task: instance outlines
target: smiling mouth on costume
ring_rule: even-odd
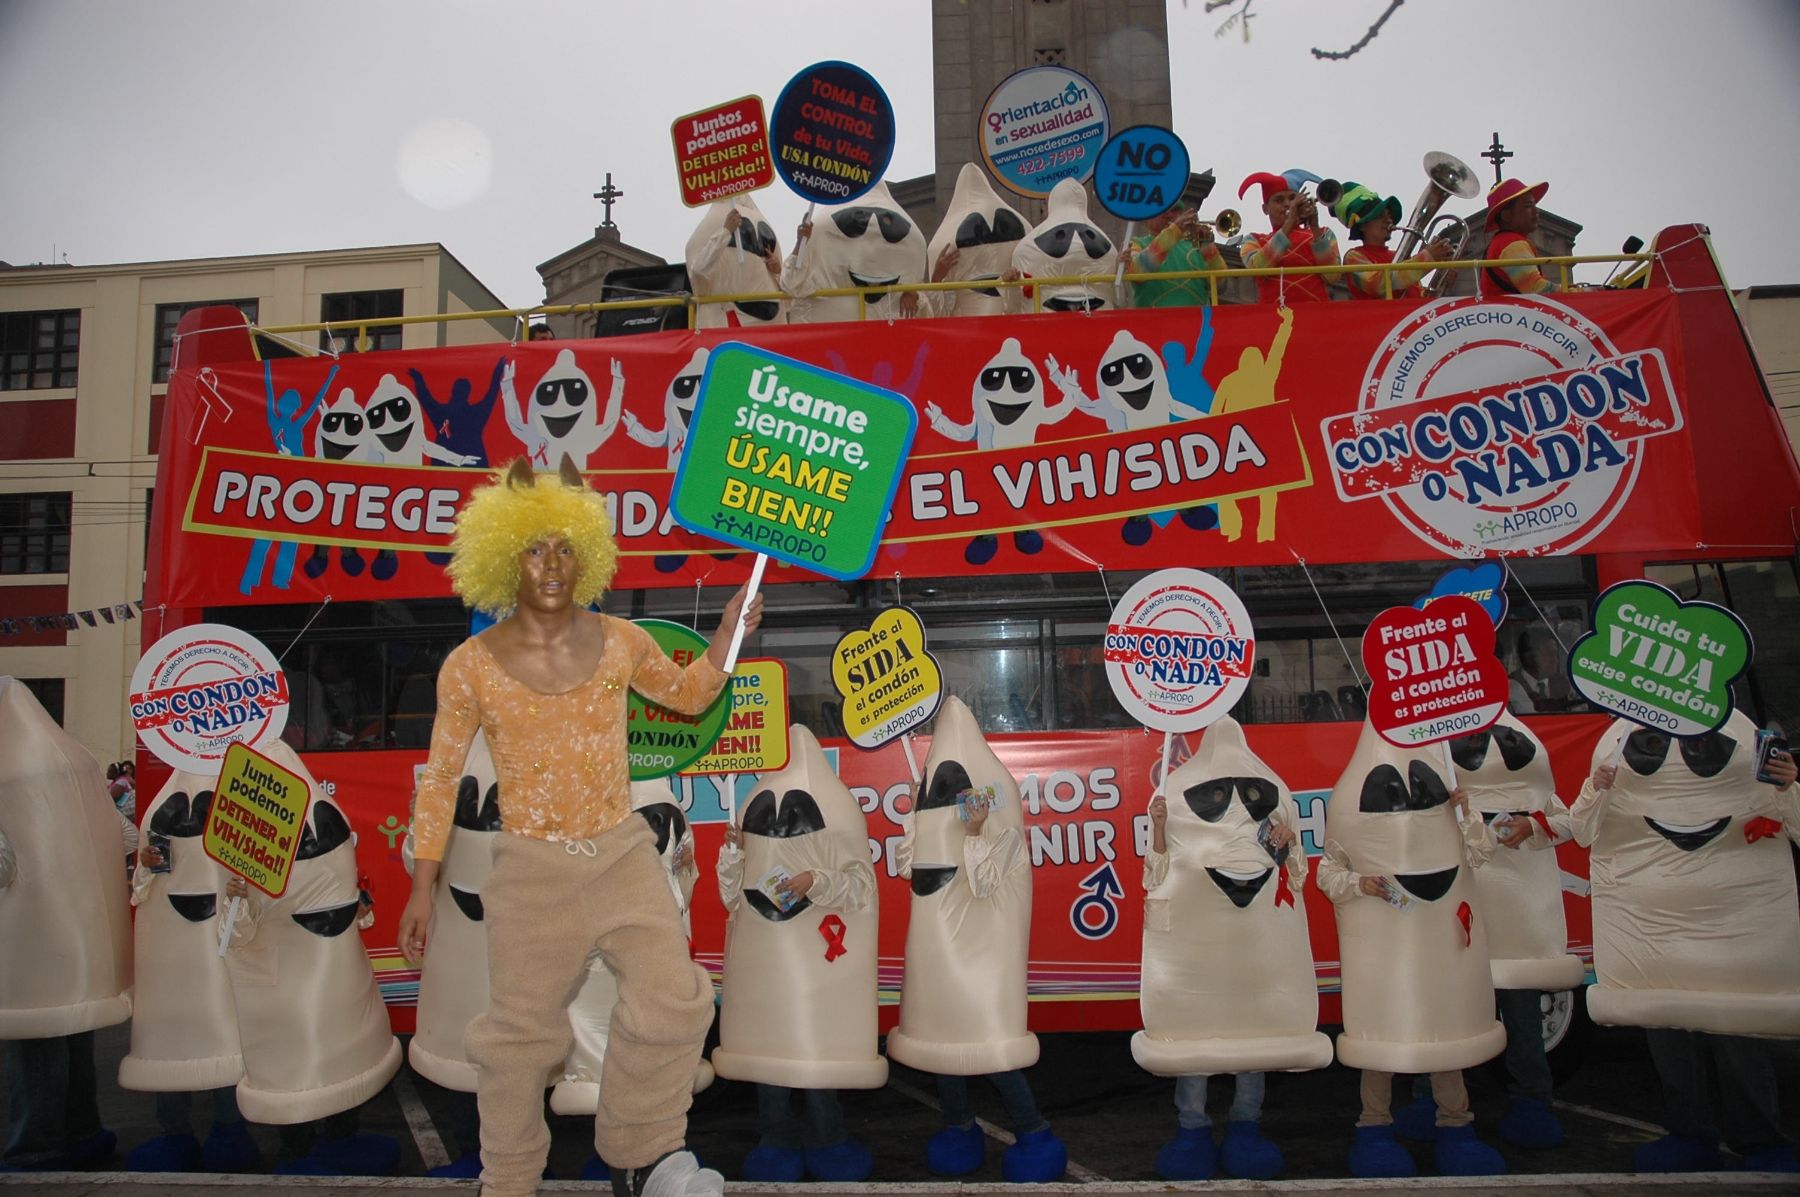
[[[989,401],[990,412],[997,423],[1003,426],[1012,426],[1032,405],[1028,403],[1010,404],[1005,404],[993,401]]]
[[[899,276],[891,276],[877,277],[860,275],[853,271],[846,271],[854,286],[861,287],[891,287],[899,282]]]
[[[1684,852],[1693,852],[1717,839],[1729,825],[1731,819],[1727,816],[1708,823],[1686,825],[1663,822],[1646,816],[1644,821],[1657,833]]]
[[[377,439],[389,452],[397,452],[403,448],[411,437],[412,431],[410,426],[405,429],[397,432],[384,434],[377,434]]]
[[[1208,876],[1237,909],[1245,909],[1252,903],[1274,870],[1268,869],[1241,871],[1212,868],[1205,869]]]
[[[323,456],[328,460],[341,460],[347,457],[357,446],[353,443],[344,443],[320,439],[321,448]]]
[[[557,417],[541,416],[542,423],[551,438],[559,440],[565,438],[579,418],[579,414],[566,417]]]
[[[1121,390],[1117,392],[1120,398],[1134,410],[1142,412],[1146,409],[1154,390],[1154,383],[1129,391]]]
[[[1410,874],[1396,874],[1395,879],[1409,894],[1424,901],[1434,902],[1442,898],[1449,892],[1457,877],[1459,866],[1433,872]]]
[[[1058,296],[1044,300],[1045,309],[1061,312],[1093,311],[1106,305],[1104,299],[1090,291],[1085,291],[1078,294]]]

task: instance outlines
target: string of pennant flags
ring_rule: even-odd
[[[77,630],[83,625],[91,628],[98,627],[102,620],[109,625],[135,620],[144,609],[144,602],[140,599],[87,610],[41,615],[10,617],[0,617],[0,636],[13,636],[27,633],[38,634],[56,629]]]

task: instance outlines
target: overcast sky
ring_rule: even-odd
[[[626,194],[614,213],[626,240],[677,260],[697,215],[679,205],[668,126],[675,116],[753,91],[770,103],[795,70],[826,57],[857,62],[885,85],[896,105],[899,136],[890,179],[931,170],[930,7],[926,0],[765,0],[761,4],[665,0],[317,0],[301,5],[234,0],[0,0],[0,260],[89,264],[441,241],[509,305],[542,301],[536,265],[589,238],[601,212],[592,196],[609,170]],[[1209,210],[1250,171],[1300,167],[1397,193],[1409,211],[1424,182],[1418,162],[1426,150],[1450,151],[1493,178],[1479,154],[1495,129],[1515,154],[1506,172],[1552,183],[1545,207],[1585,226],[1578,252],[1614,252],[1625,237],[1688,221],[1708,224],[1732,285],[1799,283],[1800,4],[1790,0],[1414,0],[1399,9],[1376,40],[1348,62],[1316,62],[1309,47],[1342,48],[1359,38],[1387,0],[1253,0],[1252,40],[1213,36],[1222,14],[1170,0],[1175,130],[1221,183]],[[778,185],[758,198],[786,240],[804,205]]]

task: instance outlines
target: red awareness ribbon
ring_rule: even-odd
[[[1763,816],[1757,816],[1747,821],[1744,826],[1746,843],[1754,843],[1761,839],[1776,837],[1783,831],[1783,824],[1779,821]]]
[[[1465,947],[1471,946],[1472,940],[1472,922],[1473,914],[1471,905],[1465,901],[1459,905],[1457,912],[1457,918],[1461,925],[1465,936]]]
[[[1290,906],[1294,905],[1294,899],[1286,870],[1278,863],[1277,870],[1278,883],[1275,900],[1275,904],[1279,907],[1285,905]]]
[[[825,958],[828,962],[833,962],[847,951],[844,943],[847,927],[839,915],[833,913],[827,915],[819,925],[820,933],[827,943]]]

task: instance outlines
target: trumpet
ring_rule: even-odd
[[[1447,199],[1453,195],[1463,199],[1473,199],[1480,191],[1479,183],[1473,170],[1459,159],[1449,154],[1435,151],[1426,153],[1422,164],[1428,179],[1426,187],[1415,204],[1410,218],[1402,230],[1402,239],[1395,252],[1395,261],[1409,260],[1422,241],[1430,240],[1429,232],[1435,225],[1434,217]],[[1464,242],[1468,238],[1465,225]]]
[[[1237,234],[1242,229],[1242,219],[1239,213],[1235,210],[1227,208],[1218,212],[1210,223],[1219,236],[1229,238]]]

